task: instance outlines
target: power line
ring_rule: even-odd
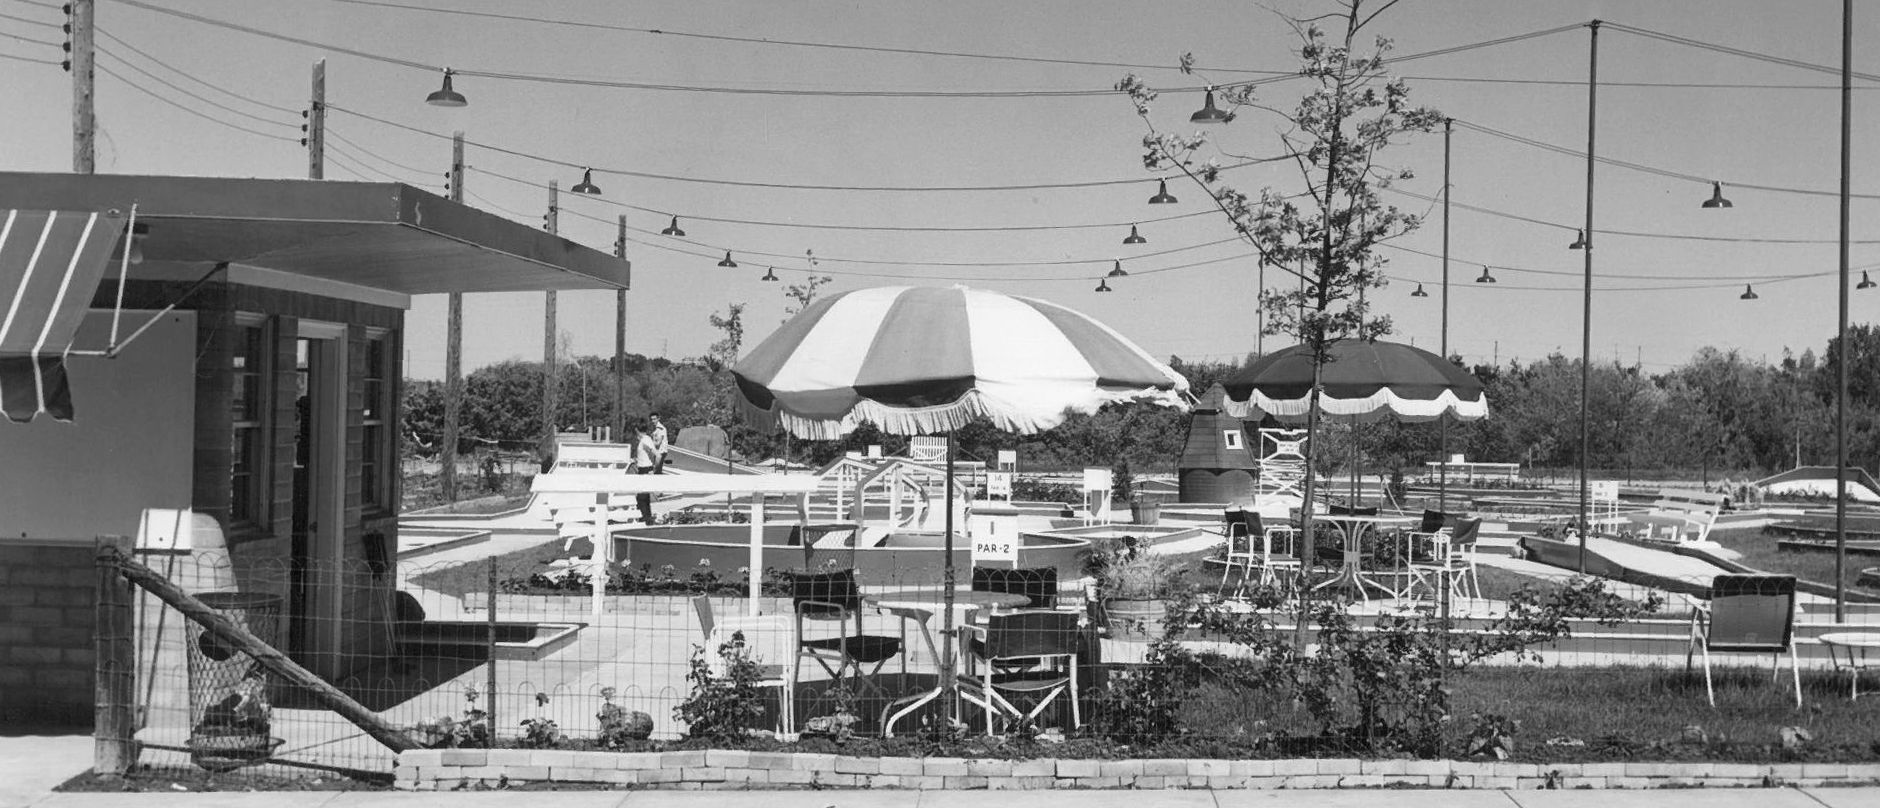
[[[1843,73],[1840,68],[1726,46],[1609,21],[1602,22],[1611,29],[1647,38],[1744,58],[1837,76]],[[1851,71],[1851,76],[1870,81],[1880,81],[1880,75]]]
[[[325,131],[326,137],[338,142],[346,144],[356,151],[384,163],[423,177],[428,177],[439,173],[434,170],[417,167],[388,158],[350,139],[328,127]],[[435,183],[421,182],[412,184],[428,185]]]
[[[128,42],[115,36],[102,27],[94,26],[94,30],[100,35],[140,56],[185,78],[234,98],[262,107],[289,115],[297,115],[301,113],[300,109],[290,108],[273,104],[240,94],[195,76],[189,72],[173,66]]]
[[[1600,229],[1597,234],[1642,238],[1735,243],[1749,243],[1791,245],[1828,244],[1837,243],[1835,239],[1718,236],[1605,229]],[[1577,231],[1577,225],[1562,224],[1485,207],[1452,201],[1452,207],[1466,211],[1568,231]],[[1394,193],[1425,201],[1437,202],[1441,199],[1390,186],[1385,189]],[[1872,244],[1880,243],[1880,239],[1855,239],[1852,243]]]
[[[1716,181],[1737,188],[1802,195],[1825,196],[1837,195],[1838,191],[1817,190],[1732,181],[1724,182],[1719,178],[1702,176],[1606,157],[1596,157],[1599,163],[1663,177],[1706,185]],[[1464,128],[1541,149],[1577,158],[1584,159],[1585,152],[1455,118],[1455,124]],[[1853,197],[1865,199],[1880,199],[1880,194],[1857,194]]]
[[[1130,69],[1155,69],[1178,70],[1178,65],[1068,59],[848,44],[731,36],[625,26],[594,22],[586,22],[448,8],[438,8],[372,0],[334,0],[341,3],[449,15],[486,18],[545,25],[626,32],[680,38],[762,45],[923,56]],[[1295,72],[1246,68],[1209,68],[1221,72],[1263,74],[1291,74]]]
[[[110,57],[120,64],[133,70],[164,86],[203,103],[236,115],[262,123],[292,129],[297,125],[293,123],[265,117],[234,108],[203,96],[167,80],[126,60],[112,51],[97,47],[96,51]]]
[[[0,32],[0,38],[10,39],[25,43],[39,45],[55,49],[59,49],[62,47],[60,43],[49,42],[28,37],[4,32]]]
[[[1158,218],[1096,223],[1057,225],[955,226],[902,226],[856,225],[744,219],[717,217],[668,209],[651,208],[599,197],[587,197],[589,201],[629,210],[664,216],[674,214],[693,221],[772,227],[848,231],[891,232],[1014,232],[1059,231],[1087,229],[1114,229],[1134,225],[1148,225],[1190,218],[1216,215],[1219,211],[1205,210]],[[475,166],[466,166],[466,170],[474,171],[505,180],[538,188],[546,188],[546,183],[523,179]]]
[[[0,19],[4,19],[26,24],[56,29],[60,29],[62,24],[40,20],[36,20],[4,13],[0,13]]]
[[[96,69],[143,93],[186,112],[229,128],[266,138],[291,143],[299,143],[297,138],[282,136],[257,130],[218,118],[182,104],[168,97],[150,90],[114,71],[108,65],[97,65]]]
[[[53,66],[58,66],[60,62],[44,59],[35,58],[4,53],[0,53],[0,59],[7,59],[31,63]]]
[[[585,164],[504,147],[485,142],[466,140],[465,144],[499,153],[573,169],[589,169],[596,174],[737,187],[798,190],[865,192],[994,192],[1081,188],[1141,184],[1166,178],[1153,176],[1073,182],[966,186],[870,186],[802,184],[729,180],[661,174]],[[328,103],[327,109],[407,131],[449,141],[449,136]],[[1290,157],[1274,157],[1249,160],[1222,167],[1222,171],[1290,159]]]

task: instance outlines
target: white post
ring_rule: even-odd
[[[596,493],[596,505],[591,510],[594,520],[594,531],[591,537],[593,548],[590,571],[592,595],[591,617],[597,624],[602,614],[606,584],[612,552],[610,493]]]
[[[752,492],[748,565],[749,569],[747,614],[754,617],[759,614],[759,599],[761,594],[764,516],[765,496],[762,492]]]

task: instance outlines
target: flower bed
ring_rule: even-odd
[[[873,757],[735,750],[698,750],[630,753],[510,749],[442,749],[401,752],[395,771],[395,787],[405,790],[445,790],[548,782],[605,788],[698,789],[881,788],[924,789],[1137,789],[1168,788],[1267,789],[1389,787],[1532,789],[1574,788],[1741,787],[1867,785],[1880,782],[1880,764],[1792,763],[1694,763],[1628,762],[1548,764],[1435,760],[1288,759],[1284,760],[1164,759],[978,759],[954,757]]]

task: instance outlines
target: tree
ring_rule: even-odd
[[[1252,84],[1230,85],[1225,94],[1231,108],[1250,106],[1277,113],[1291,125],[1280,134],[1280,157],[1296,166],[1306,190],[1301,195],[1264,188],[1257,198],[1221,182],[1219,161],[1201,157],[1206,135],[1185,136],[1158,131],[1149,116],[1156,93],[1132,73],[1116,86],[1129,95],[1150,131],[1143,138],[1145,168],[1152,170],[1176,169],[1204,189],[1241,238],[1254,247],[1262,263],[1299,276],[1305,283],[1297,290],[1261,290],[1268,333],[1292,333],[1313,352],[1314,380],[1307,425],[1309,445],[1316,446],[1320,417],[1320,381],[1331,341],[1346,337],[1375,337],[1390,333],[1389,318],[1368,318],[1363,290],[1384,286],[1379,244],[1415,230],[1420,220],[1380,201],[1379,191],[1411,173],[1383,169],[1375,160],[1401,134],[1430,131],[1444,119],[1438,112],[1408,104],[1409,87],[1384,69],[1390,41],[1378,36],[1368,57],[1353,52],[1361,30],[1398,1],[1388,0],[1366,12],[1364,0],[1341,0],[1338,12],[1310,20],[1287,19],[1300,40],[1301,76],[1315,85],[1287,112],[1255,103]],[[1309,530],[1316,474],[1309,463],[1305,483],[1305,518]],[[1318,24],[1320,18],[1341,23],[1329,36]],[[1192,72],[1193,55],[1183,55],[1181,69]]]
[[[746,305],[740,301],[728,304],[726,313],[722,315],[715,312],[709,316],[709,321],[712,326],[724,332],[724,337],[710,345],[705,360],[712,371],[728,369],[735,363],[741,351],[744,329],[741,318]]]
[[[804,310],[813,302],[820,287],[833,281],[833,277],[812,275],[808,277],[804,284],[791,284],[785,287],[784,295],[795,303],[785,306],[785,321]]]

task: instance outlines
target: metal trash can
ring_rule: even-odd
[[[268,700],[268,674],[251,655],[225,643],[200,626],[190,622],[187,644],[187,660],[191,724],[188,741],[192,762],[209,771],[225,771],[265,761],[282,741],[271,734],[271,706]],[[199,600],[268,645],[276,644],[282,597],[273,594],[244,592],[215,592],[196,595]]]

